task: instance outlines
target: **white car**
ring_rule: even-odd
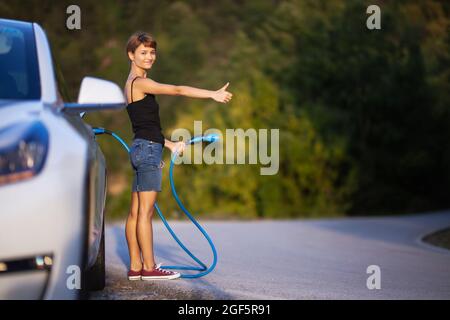
[[[54,69],[49,43],[43,30],[37,23],[0,19],[0,299],[73,299],[85,297],[84,291],[103,289],[105,282],[104,249],[104,209],[106,194],[106,163],[91,127],[83,121],[82,116],[86,111],[124,108],[125,101],[122,91],[115,83],[86,76],[82,82],[77,103],[63,103]]]

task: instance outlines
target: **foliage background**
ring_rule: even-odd
[[[0,1],[0,17],[38,22],[44,27],[51,42],[54,58],[63,74],[71,99],[75,101],[82,77],[89,75],[109,79],[123,86],[130,70],[124,48],[128,37],[138,29],[152,33],[158,42],[157,61],[148,76],[159,82],[192,86],[216,90],[229,81],[234,98],[228,106],[211,101],[178,97],[158,96],[164,133],[169,139],[174,128],[193,129],[193,120],[203,120],[203,129],[216,128],[224,132],[226,128],[280,128],[280,171],[274,176],[259,176],[259,165],[193,165],[176,168],[176,183],[182,199],[195,214],[215,218],[278,218],[394,214],[449,208],[450,171],[449,80],[450,38],[449,1],[440,0],[417,1],[297,0],[226,0],[154,1],[144,0],[124,1],[22,1]],[[102,136],[98,138],[107,160],[109,174],[107,212],[110,217],[123,218],[128,212],[132,172],[128,157],[113,139]],[[101,126],[114,131],[131,144],[132,138],[131,126],[126,111],[91,113],[84,119],[93,126]],[[163,191],[159,197],[160,207],[172,217],[180,216],[171,198],[166,165],[163,181]],[[371,31],[366,28],[366,7],[371,4],[380,5],[382,30]],[[71,31],[66,28],[66,9],[72,3],[81,7],[81,30]],[[167,164],[170,156],[166,148],[164,156]]]

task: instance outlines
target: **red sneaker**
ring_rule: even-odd
[[[169,280],[178,278],[181,276],[180,273],[162,269],[160,267],[161,264],[159,264],[152,270],[148,270],[142,269],[141,274],[141,279],[144,280]]]
[[[137,271],[129,270],[127,274],[128,280],[141,280],[141,271]]]

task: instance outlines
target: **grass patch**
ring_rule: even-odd
[[[440,230],[424,237],[423,241],[436,246],[444,248],[450,250],[450,228],[445,228],[447,229]]]

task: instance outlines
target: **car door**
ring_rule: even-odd
[[[88,144],[88,159],[86,159],[88,164],[88,180],[86,193],[87,205],[86,219],[87,235],[87,262],[86,269],[92,266],[95,262],[99,250],[102,233],[102,229],[104,221],[104,213],[107,191],[107,181],[106,160],[97,142],[96,137],[90,125],[84,122],[81,115],[74,115],[61,113],[65,118],[84,138]],[[58,89],[61,100],[72,101],[67,89],[59,64],[57,61],[54,62]]]

